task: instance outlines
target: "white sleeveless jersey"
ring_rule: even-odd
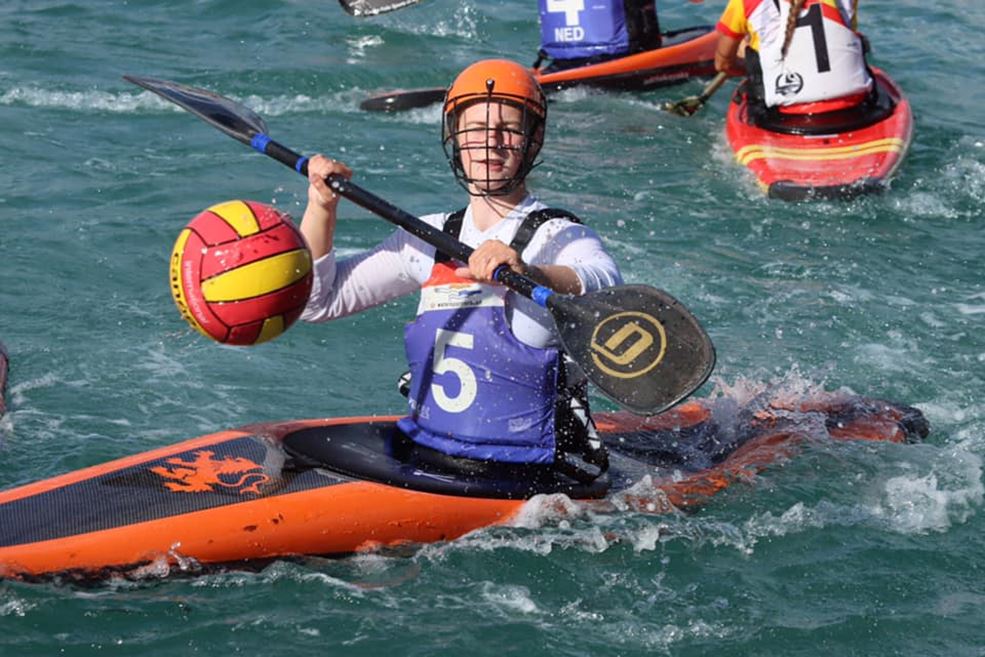
[[[852,13],[851,0],[808,0],[801,12],[785,58],[781,54],[790,7],[786,0],[763,0],[747,19],[760,37],[759,52],[764,84],[766,106],[789,105],[829,100],[867,91],[873,83],[865,65],[862,40],[848,25]]]

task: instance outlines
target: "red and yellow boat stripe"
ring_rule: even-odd
[[[844,160],[885,153],[902,153],[906,147],[906,143],[903,139],[896,137],[889,137],[850,145],[822,148],[790,148],[756,144],[743,147],[736,152],[736,160],[744,165],[761,159],[815,161],[820,160]]]

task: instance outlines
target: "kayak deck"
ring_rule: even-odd
[[[31,578],[63,572],[91,579],[150,563],[245,564],[294,555],[343,555],[390,545],[450,540],[479,528],[510,522],[530,496],[558,492],[605,509],[604,495],[625,490],[645,476],[652,477],[660,499],[635,497],[622,500],[630,509],[644,513],[701,505],[717,492],[780,459],[791,455],[803,441],[817,438],[895,441],[917,440],[927,434],[927,423],[916,409],[859,397],[809,399],[784,408],[751,406],[722,415],[714,402],[689,402],[651,419],[624,413],[598,415],[599,430],[611,452],[613,465],[609,475],[587,485],[560,476],[505,479],[501,473],[455,473],[433,471],[406,459],[406,447],[395,434],[392,416],[264,423],[221,432],[0,492],[0,576]],[[809,434],[824,418],[825,436]]]

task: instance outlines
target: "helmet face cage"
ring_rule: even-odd
[[[521,185],[531,170],[540,163],[535,161],[543,143],[546,106],[542,96],[535,105],[533,99],[515,95],[494,92],[490,83],[488,93],[474,94],[455,98],[445,115],[443,125],[443,148],[457,180],[472,196],[499,196],[508,194]],[[519,153],[520,165],[513,174],[500,177],[492,177],[487,166],[484,175],[478,176],[466,170],[462,160],[463,151],[467,151],[476,159],[488,161],[492,152],[513,151]],[[493,106],[500,103],[520,109],[520,129],[494,125]],[[485,124],[477,127],[460,127],[460,120],[466,109],[479,103],[485,103]]]

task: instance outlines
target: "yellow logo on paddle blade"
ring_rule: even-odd
[[[662,361],[666,352],[666,334],[663,326],[654,316],[640,312],[630,311],[612,314],[597,324],[591,342],[592,360],[599,369],[614,377],[628,379],[639,377],[650,371]]]

